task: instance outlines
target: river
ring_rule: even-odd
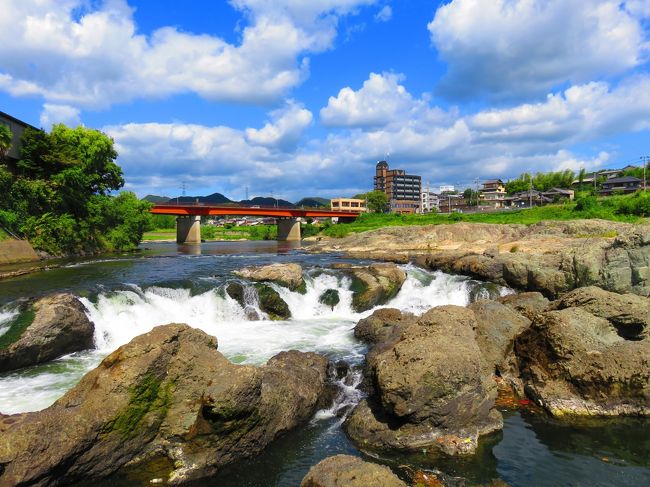
[[[213,242],[195,246],[148,242],[138,253],[60,262],[61,267],[0,282],[0,335],[15,316],[19,300],[64,290],[80,297],[95,325],[96,350],[69,355],[50,363],[0,375],[0,411],[4,414],[38,410],[49,406],[111,351],[157,325],[181,321],[218,337],[220,351],[234,363],[261,364],[282,350],[294,349],[321,352],[333,360],[344,360],[352,364],[352,373],[332,407],[318,412],[308,425],[277,440],[260,456],[229,467],[217,477],[195,484],[203,486],[297,486],[309,467],[328,456],[339,453],[362,455],[343,434],[341,412],[363,396],[355,386],[360,380],[359,370],[366,348],[353,337],[352,329],[357,321],[372,312],[353,313],[348,280],[334,271],[326,270],[332,263],[353,262],[335,254],[310,254],[289,245],[275,242]],[[650,485],[650,425],[646,420],[602,420],[572,424],[559,422],[538,414],[506,411],[504,430],[486,439],[475,456],[463,459],[430,458],[423,455],[383,457],[378,460],[394,467],[405,464],[421,468],[442,470],[445,474],[467,478],[471,483],[484,483],[499,477],[512,486],[569,486]],[[248,265],[296,261],[306,270],[307,293],[303,295],[276,287],[291,309],[293,319],[282,322],[248,320],[251,313],[264,317],[251,296],[245,310],[220,290],[227,281],[234,279],[232,271]],[[484,295],[490,286],[459,276],[430,272],[407,265],[408,278],[399,294],[386,305],[417,313],[441,304],[467,305],[473,295]],[[318,297],[327,288],[337,288],[342,301],[333,309],[318,303]],[[115,478],[105,485],[129,485]]]

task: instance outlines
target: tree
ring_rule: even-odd
[[[0,123],[0,162],[3,162],[6,158],[12,144],[13,135],[10,129],[5,125]]]
[[[384,192],[375,190],[373,191],[361,194],[355,196],[356,199],[365,199],[367,203],[367,207],[370,212],[377,213],[386,213],[390,209],[388,196]]]
[[[479,197],[479,193],[474,190],[470,188],[468,188],[463,192],[463,196],[468,206],[476,206],[478,205]]]

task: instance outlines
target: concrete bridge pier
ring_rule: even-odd
[[[280,218],[277,220],[278,234],[277,241],[301,241],[301,234],[300,223],[297,218]]]
[[[200,228],[201,216],[178,216],[176,220],[177,238],[177,243],[201,243],[201,235]]]

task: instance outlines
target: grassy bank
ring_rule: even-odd
[[[245,240],[273,240],[277,238],[277,229],[275,225],[241,226],[233,226],[228,228],[209,225],[203,225],[201,228],[201,238],[207,241],[222,241]],[[176,240],[176,230],[173,228],[163,228],[143,233],[143,241],[155,241]]]
[[[0,241],[6,240],[10,238],[8,234],[1,228],[0,229]]]
[[[385,214],[363,214],[356,221],[346,224],[333,225],[325,229],[322,233],[327,236],[339,238],[352,233],[357,233],[392,226],[427,225],[445,224],[463,222],[501,224],[524,224],[528,225],[547,220],[567,220],[597,218],[615,221],[633,223],[643,220],[641,216],[617,213],[616,207],[603,205],[600,202],[594,206],[589,206],[582,209],[576,208],[576,203],[569,203],[562,205],[551,205],[529,209],[513,210],[506,210],[501,212],[466,214],[457,213],[447,214],[409,215]]]

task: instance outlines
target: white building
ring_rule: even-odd
[[[454,185],[441,185],[439,189],[439,193],[441,194],[447,192],[449,193],[454,192],[455,188],[454,189]]]
[[[438,194],[428,191],[422,191],[421,196],[420,213],[429,213],[433,211],[439,211],[439,198]]]

